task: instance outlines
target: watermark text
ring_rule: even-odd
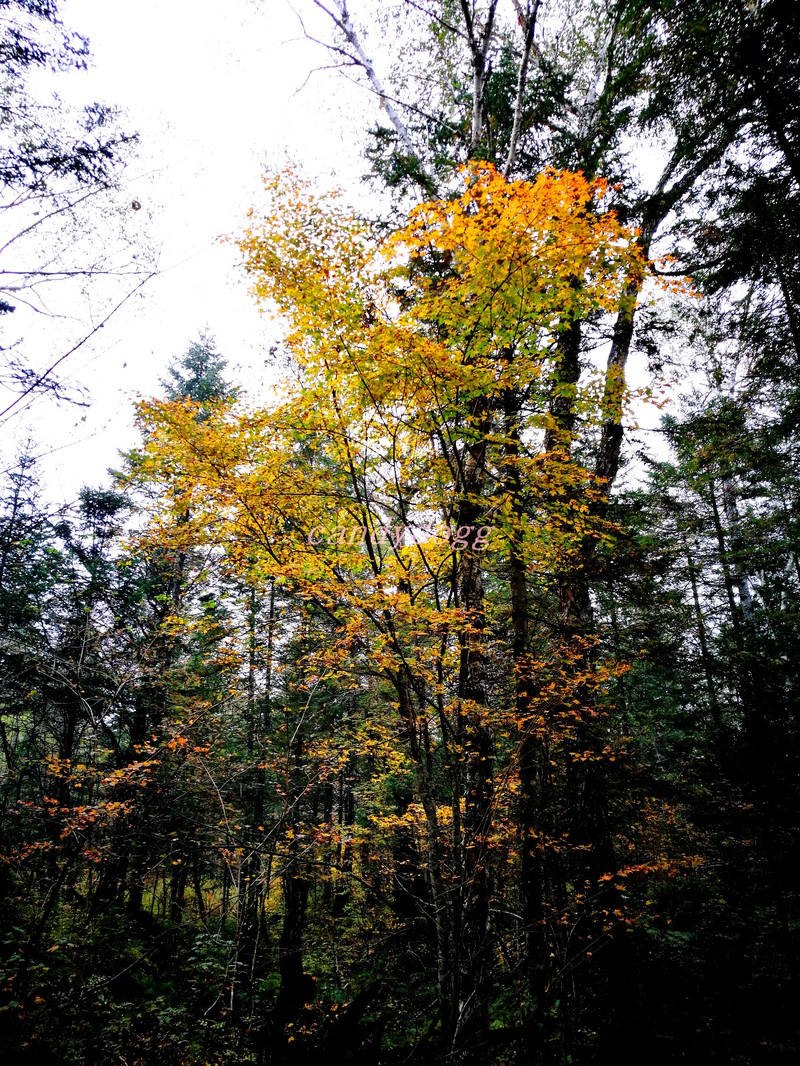
[[[432,529],[407,525],[380,524],[370,527],[365,525],[342,526],[335,529],[330,529],[320,525],[313,528],[308,534],[307,540],[309,545],[314,546],[337,544],[351,546],[366,543],[368,539],[378,544],[397,549],[403,546],[422,543],[432,538],[441,539],[450,544],[452,550],[484,550],[495,527],[468,525],[456,527],[440,525]]]

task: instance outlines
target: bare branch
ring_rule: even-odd
[[[515,2],[515,6],[524,34],[523,51],[518,76],[512,128],[507,157],[502,169],[503,176],[508,177],[514,165],[521,131],[521,123],[523,104],[529,63],[532,50],[537,17],[541,0],[534,0],[532,9],[529,0],[527,0],[524,12],[519,2]]]
[[[473,155],[479,144],[483,125],[485,88],[488,71],[486,61],[494,30],[494,22],[497,6],[497,0],[491,0],[482,31],[478,32],[468,0],[461,0],[461,7],[471,51],[473,68],[472,115],[469,155]]]
[[[384,98],[401,106],[406,110],[446,130],[455,136],[459,136],[462,131],[444,121],[441,117],[434,115],[411,103],[403,101],[393,96]],[[348,75],[346,66],[361,66],[353,60],[350,64],[341,64],[334,68],[339,69],[344,77],[353,84],[363,88],[363,84]],[[369,92],[373,92],[370,86]]]
[[[328,7],[320,0],[313,0],[314,4],[328,16],[343,35],[355,54],[345,53],[364,71],[391,123],[406,154],[415,160],[421,171],[429,176],[421,158],[411,139],[408,129],[393,104],[378,76],[373,63],[362,46],[360,39],[351,21],[345,0],[334,0],[335,11]],[[326,47],[342,55],[344,50],[328,43]]]
[[[58,366],[79,349],[97,333],[113,316],[118,310],[159,272],[153,271],[123,297],[96,326],[79,341],[57,359],[30,384],[24,390],[16,399],[0,412],[0,419],[7,420],[16,407],[29,395],[44,384],[51,376]]]
[[[84,201],[100,192],[105,191],[103,187],[91,189],[75,200],[72,200],[56,208],[52,211],[38,218],[28,226],[24,228],[0,247],[0,255],[6,250],[16,241],[50,219],[64,212],[72,209]]]
[[[444,29],[458,37],[464,37],[464,34],[454,25],[444,19],[433,11],[431,11],[415,0],[405,0],[406,4],[423,14],[440,25]]]

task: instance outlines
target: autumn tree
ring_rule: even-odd
[[[379,251],[365,229],[283,174],[271,183],[273,210],[240,241],[258,297],[274,299],[287,320],[297,370],[284,402],[273,410],[220,414],[201,423],[180,407],[148,403],[142,410],[149,437],[140,473],[163,483],[190,519],[183,531],[168,507],[155,515],[154,536],[208,539],[213,513],[226,515],[218,535],[230,561],[253,581],[277,580],[330,619],[330,634],[307,659],[317,683],[329,676],[358,689],[369,675],[391,690],[397,730],[413,769],[436,938],[442,1046],[465,1061],[486,1060],[494,935],[489,911],[497,873],[495,851],[518,817],[514,792],[522,788],[527,815],[521,828],[527,852],[546,848],[542,798],[512,754],[554,732],[566,760],[596,757],[566,751],[581,744],[578,707],[590,689],[602,688],[608,668],[585,661],[576,678],[556,672],[545,685],[536,663],[541,631],[527,630],[529,581],[547,586],[585,538],[608,535],[590,509],[603,487],[563,450],[544,450],[553,422],[548,400],[560,363],[560,340],[575,319],[614,310],[644,266],[634,235],[598,206],[607,187],[564,172],[547,172],[534,183],[510,183],[487,164],[466,169],[460,199],[424,204]],[[601,418],[593,392],[576,389],[572,400],[588,418]],[[493,618],[503,601],[509,605],[513,643]],[[421,534],[431,522],[441,522],[446,537]],[[509,671],[504,684],[496,672],[504,660]],[[541,967],[542,943],[529,943]]]

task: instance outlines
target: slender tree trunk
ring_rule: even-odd
[[[543,1062],[548,1035],[549,997],[549,956],[546,921],[546,852],[544,841],[550,830],[548,813],[549,749],[546,723],[534,713],[534,691],[536,683],[531,662],[530,633],[530,614],[524,546],[525,516],[519,425],[521,398],[512,390],[507,390],[503,398],[504,424],[504,490],[510,503],[511,525],[509,532],[509,583],[511,607],[512,650],[516,715],[520,731],[519,771],[520,775],[519,819],[521,836],[520,882],[524,939],[524,958],[528,997],[524,1042],[526,1061],[535,1066]],[[571,394],[577,381],[579,337],[576,326],[567,338],[562,335],[560,347],[565,356],[557,371],[565,391],[554,399],[557,409],[546,435],[545,448],[547,452],[559,451],[566,444],[563,435],[572,412]]]
[[[692,592],[695,620],[701,652],[701,657],[712,718],[718,747],[722,744],[722,724],[719,703],[714,680],[712,662],[709,649],[706,627],[699,595],[697,578],[698,566],[694,559],[685,532],[682,537],[687,560],[687,573],[689,577]]]
[[[479,1066],[488,1060],[489,1006],[493,960],[490,920],[491,874],[487,841],[492,822],[494,752],[492,731],[485,719],[487,705],[483,571],[481,553],[470,545],[461,552],[457,575],[457,601],[466,621],[459,635],[460,655],[458,691],[459,709],[456,727],[457,742],[463,747],[464,806],[460,852],[459,905],[454,918],[456,937],[457,1012],[451,1034],[451,1051],[456,1061]],[[484,399],[470,411],[470,428],[475,428],[475,439],[466,442],[459,458],[457,528],[475,530],[483,523],[487,441],[491,419]]]
[[[406,740],[415,770],[415,788],[426,817],[426,871],[436,936],[437,981],[440,1020],[444,1034],[451,1033],[455,1009],[455,981],[453,947],[454,938],[451,894],[444,878],[444,853],[427,724],[426,720],[417,716],[414,707],[411,684],[407,677],[396,677],[395,682],[401,718],[404,724]]]

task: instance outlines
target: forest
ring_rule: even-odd
[[[800,7],[771,0],[389,0],[297,0],[298,25],[319,43],[320,57],[380,101],[380,121],[365,129],[365,193],[321,187],[292,165],[272,169],[232,241],[247,285],[281,337],[268,356],[273,398],[258,406],[202,325],[164,371],[162,391],[137,403],[138,445],[108,458],[109,476],[64,511],[49,504],[31,446],[5,463],[0,495],[0,1062],[50,1066],[522,1066],[793,1063],[800,1057],[800,806]],[[22,233],[21,203],[62,221],[91,189],[112,188],[137,139],[98,107],[56,127],[37,105],[32,74],[85,63],[89,43],[65,30],[53,0],[0,2],[2,219]],[[44,390],[69,404],[54,373],[35,374],[17,348],[4,348],[4,383],[19,399]],[[2,248],[2,325],[36,277],[6,270],[9,240]]]

